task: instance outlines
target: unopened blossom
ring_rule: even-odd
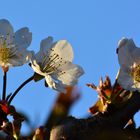
[[[31,61],[31,65],[33,69],[35,72],[43,77],[45,77],[46,82],[49,87],[61,92],[65,92],[65,88],[67,85],[71,85],[72,86],[76,84],[78,80],[78,79],[84,72],[82,68],[78,65],[76,65],[72,63],[73,57],[73,51],[71,46],[69,42],[65,40],[60,40],[56,42],[53,42],[53,38],[51,37],[49,37],[41,41],[40,47],[40,51],[33,57]]]
[[[19,66],[23,65],[23,64],[28,62],[31,56],[31,51],[28,51],[27,48],[30,44],[32,39],[32,34],[27,27],[22,28],[17,31],[16,30],[15,34],[12,26],[9,21],[5,19],[1,19],[0,22],[0,66],[3,66],[1,67],[6,68],[10,66]]]
[[[136,90],[140,91],[140,48],[137,47],[132,39],[124,38],[123,38],[119,41],[118,46],[118,58],[120,66],[120,72],[118,78],[118,82],[124,89],[132,91],[136,91]]]
[[[131,97],[131,93],[130,92],[123,89],[119,84],[115,82],[116,83],[112,84],[110,79],[107,75],[104,81],[103,80],[101,77],[99,84],[99,86],[94,85],[93,83],[91,84],[87,84],[87,86],[97,91],[98,93],[98,99],[96,103],[91,107],[89,108],[89,112],[93,114],[96,114],[97,112],[101,112],[103,113],[107,111],[109,103],[110,104],[117,106],[117,108],[118,108]]]

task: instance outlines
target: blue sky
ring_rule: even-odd
[[[77,103],[73,107],[70,114],[79,118],[83,117],[88,114],[87,109],[96,101],[97,97],[96,92],[86,86],[86,83],[93,82],[97,85],[101,76],[109,75],[113,83],[119,67],[117,59],[117,56],[115,52],[117,45],[118,40],[124,36],[129,38],[133,38],[138,47],[140,44],[140,1],[138,0],[104,0],[106,1],[100,0],[51,0],[5,0],[1,1],[0,16],[1,19],[4,18],[8,19],[14,27],[15,31],[22,27],[27,26],[33,34],[33,38],[30,50],[34,50],[37,52],[39,48],[40,41],[48,36],[53,36],[55,40],[66,39],[72,44],[74,52],[74,63],[81,65],[85,71],[85,75],[82,76],[79,81],[79,87],[82,92],[82,96],[81,100]],[[55,91],[45,88],[42,80],[38,83],[32,82],[24,88],[14,100],[13,103],[17,108],[17,109],[27,113],[30,117],[34,124],[36,119],[38,122],[37,124],[38,126],[42,124],[44,119],[49,112],[57,95]],[[9,93],[16,89],[16,87],[26,79],[33,74],[32,70],[28,65],[24,65],[26,66],[15,68],[11,68],[8,75],[8,89],[7,89]],[[1,79],[2,81],[2,71],[0,71]],[[2,87],[2,83],[1,81],[0,87]],[[138,117],[136,117],[138,122],[139,122]]]

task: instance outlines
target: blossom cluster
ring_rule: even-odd
[[[33,50],[28,50],[32,40],[32,34],[27,27],[23,27],[15,32],[11,24],[8,20],[4,19],[0,19],[0,66],[3,71],[3,86],[2,97],[0,97],[0,138],[4,136],[7,139],[15,139],[17,140],[21,138],[20,133],[21,128],[22,124],[26,117],[20,113],[17,112],[14,106],[11,105],[11,103],[14,98],[23,87],[31,81],[34,80],[35,82],[39,81],[44,78],[45,80],[45,86],[53,89],[61,93],[58,99],[57,105],[53,110],[62,110],[62,116],[68,112],[69,106],[79,98],[79,94],[71,95],[74,89],[74,85],[76,85],[80,76],[84,74],[84,71],[82,67],[78,65],[72,63],[74,55],[73,50],[71,44],[67,40],[63,40],[53,41],[53,37],[50,36],[42,40],[40,44],[40,49],[36,54]],[[22,66],[27,63],[29,63],[29,65],[34,71],[33,75],[21,84],[13,93],[7,94],[7,73],[10,67]],[[41,140],[40,136],[43,137],[44,130],[41,126],[41,130],[40,128],[36,130],[34,136],[33,134],[33,139],[39,139]],[[11,116],[13,119],[13,121],[9,120],[7,116]],[[55,119],[52,121],[55,123]],[[39,134],[41,131],[41,135]]]
[[[21,66],[26,63],[30,63],[32,68],[35,72],[34,76],[34,80],[37,81],[43,78],[45,78],[46,84],[47,86],[60,92],[65,92],[65,88],[70,85],[72,86],[76,84],[78,80],[78,79],[84,72],[82,68],[78,65],[76,65],[72,63],[74,54],[73,53],[72,47],[70,43],[66,40],[61,40],[54,42],[52,37],[48,37],[42,40],[40,44],[40,49],[38,53],[34,53],[34,51],[31,51],[27,50],[27,49],[31,43],[32,39],[32,34],[27,27],[22,28],[15,32],[14,32],[13,28],[11,24],[8,20],[4,19],[1,19],[0,22],[0,65],[3,69],[4,73],[8,71],[9,67],[14,66],[12,67]]]
[[[36,54],[33,50],[28,50],[32,40],[32,34],[27,27],[24,27],[15,32],[10,22],[5,19],[0,19],[0,66],[3,70],[4,75],[3,78],[3,89],[2,98],[0,98],[0,129],[5,133],[11,138],[20,139],[20,131],[22,123],[25,117],[16,111],[15,107],[11,105],[11,102],[17,94],[26,84],[32,80],[36,82],[44,78],[45,80],[45,86],[54,89],[62,94],[59,94],[53,109],[52,114],[47,124],[49,129],[53,127],[56,123],[62,119],[67,115],[71,105],[79,99],[80,95],[76,88],[74,87],[77,83],[80,76],[84,74],[84,71],[82,67],[78,65],[72,63],[74,55],[72,47],[70,43],[66,40],[62,40],[54,41],[52,36],[50,36],[42,40],[40,44],[40,49]],[[93,84],[87,84],[87,85],[98,92],[98,100],[93,106],[89,108],[90,113],[95,114],[99,112],[103,113],[107,111],[111,103],[117,107],[117,109],[129,100],[134,91],[140,91],[140,48],[137,47],[132,39],[122,38],[118,43],[117,53],[120,66],[119,72],[118,73],[114,84],[112,84],[110,79],[107,75],[105,81],[101,78],[98,87]],[[24,65],[24,64],[28,63],[34,72],[32,76],[20,85],[15,91],[6,96],[6,76],[8,71],[10,67],[15,67]],[[32,139],[47,139],[45,138],[47,132],[45,127],[39,127],[35,132]],[[13,122],[10,122],[6,116],[13,116]]]
[[[134,42],[133,39],[129,39],[124,37],[120,40],[119,39],[117,50],[118,59],[120,66],[120,68],[116,77],[116,79],[114,85],[111,84],[111,81],[109,77],[107,76],[104,82],[102,78],[100,79],[99,86],[95,86],[92,82],[92,84],[87,84],[88,87],[90,87],[98,92],[98,99],[96,103],[91,107],[89,108],[89,112],[93,114],[95,114],[99,112],[102,112],[103,113],[107,111],[109,103],[114,105],[118,108],[123,105],[124,105],[124,103],[130,99],[133,93],[133,92],[138,91],[139,93],[140,89],[140,48],[137,47]]]
[[[26,49],[30,46],[32,39],[32,34],[27,27],[24,27],[15,32],[10,22],[5,19],[1,19],[0,22],[0,65],[2,68],[5,75],[4,76],[3,96],[2,100],[6,100],[10,103],[21,88],[31,80],[38,81],[45,78],[45,84],[46,86],[63,93],[67,92],[66,91],[66,86],[72,86],[76,85],[80,76],[84,74],[84,71],[81,66],[72,63],[74,55],[73,50],[71,44],[67,40],[63,40],[53,41],[53,37],[50,36],[42,40],[40,44],[40,48],[39,52],[35,53],[36,52]],[[114,101],[114,97],[116,97],[116,91],[120,93],[130,91],[140,91],[140,48],[137,47],[132,39],[122,38],[118,43],[117,53],[118,55],[118,59],[120,66],[119,72],[116,79],[114,86],[105,83],[111,83],[109,77],[106,80],[104,84],[101,79],[99,87],[97,87],[93,84],[89,84],[89,86],[96,90],[100,95],[101,99],[103,97],[103,101],[108,103]],[[9,67],[13,67],[20,66],[24,65],[25,63],[29,63],[34,72],[33,76],[23,83],[13,94],[6,97],[6,74],[8,71]],[[109,92],[106,92],[106,86],[107,88]]]

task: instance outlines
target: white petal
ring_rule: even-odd
[[[132,66],[134,61],[134,56],[133,58],[132,52],[135,48],[136,50],[136,47],[132,39],[126,40],[128,39],[124,39],[118,42],[121,42],[119,44],[118,55],[118,59],[121,66],[126,67]]]
[[[38,53],[34,55],[31,61],[35,60],[39,63],[41,63],[43,60],[43,55],[41,55],[40,50]]]
[[[53,43],[53,38],[50,36],[48,37],[47,38],[42,40],[40,46],[40,51],[43,52],[47,52],[45,51],[49,50]]]
[[[31,58],[34,53],[33,51],[29,51],[25,49],[21,49],[23,50],[19,50],[15,56],[16,57],[17,55],[18,59],[22,59],[25,60],[25,63],[29,62]]]
[[[66,64],[59,69],[61,71],[66,72],[63,74],[59,73],[55,73],[54,78],[59,80],[63,83],[61,84],[70,85],[75,85],[77,82],[79,77],[84,74],[84,70],[78,65],[75,65],[70,62]]]
[[[31,65],[31,66],[35,72],[39,74],[40,75],[45,76],[46,74],[42,72],[40,66],[37,62],[36,60],[32,60]]]
[[[57,83],[52,79],[50,75],[47,75],[45,76],[46,82],[50,88],[51,88],[60,92],[66,93],[66,91],[65,86],[59,83]]]
[[[35,55],[37,62],[41,62],[40,63],[44,60],[45,57],[49,55],[47,51],[50,49],[53,43],[53,38],[52,37],[48,37],[48,38],[42,40],[40,44],[40,51]]]
[[[12,67],[16,66],[20,66],[24,64],[24,60],[19,60],[14,58],[12,59],[13,58],[9,59],[9,66],[14,66]]]
[[[28,31],[30,30],[26,27],[25,27],[23,28],[22,28],[17,31],[16,30],[15,37],[15,42],[18,46],[20,48],[26,48],[30,45],[32,38],[32,33]]]
[[[72,61],[73,57],[73,53],[71,45],[65,40],[61,40],[57,42],[52,44],[53,40],[52,36],[47,38],[41,41],[41,46],[40,50],[35,56],[36,61],[39,63],[43,63],[42,65],[46,66],[49,62],[50,64],[50,66],[52,62],[53,64],[56,63],[62,65],[68,60],[68,61]],[[59,59],[55,59],[55,60],[53,59],[57,54],[59,57]],[[49,61],[50,57],[52,59],[54,60],[51,60],[50,59],[51,63]]]
[[[73,52],[72,47],[68,41],[64,40],[59,40],[61,41],[57,41],[57,42],[53,44],[52,49],[55,51],[51,53],[55,53],[59,55],[63,60],[72,62],[73,58]]]
[[[127,90],[131,90],[133,85],[134,85],[134,82],[131,75],[129,74],[127,74],[129,73],[123,70],[125,69],[120,69],[120,72],[118,76],[118,82],[123,88]]]
[[[59,92],[64,93],[68,92],[66,90],[66,85],[60,84],[62,83],[56,83],[55,81],[55,88],[52,88]]]
[[[123,38],[119,40],[118,43],[118,48],[122,47],[123,46],[127,43],[128,39],[124,37],[121,37]]]
[[[3,35],[6,39],[7,35],[12,36],[13,36],[13,28],[9,21],[5,19],[1,19],[0,22],[0,36]]]
[[[140,63],[140,48],[137,48],[137,47],[132,51],[132,55],[135,63]]]
[[[131,89],[131,91],[137,91],[135,90],[140,91],[140,83],[139,82],[135,82]]]
[[[15,55],[12,56],[9,60],[10,61],[8,61],[11,66],[20,66],[28,62],[29,62],[30,58],[31,59],[33,52],[32,51],[28,51],[24,49],[24,50],[17,51]]]

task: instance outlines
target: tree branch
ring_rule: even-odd
[[[99,139],[99,137],[105,133],[105,135],[113,136],[110,138],[121,138],[118,136],[122,136],[125,140],[125,134],[122,135],[122,131],[127,123],[135,114],[140,108],[140,93],[136,92],[135,92],[131,98],[120,108],[119,109],[112,105],[110,105],[107,112],[103,114],[102,113],[98,113],[98,114],[90,118],[86,119],[78,119],[71,117],[68,118],[61,123],[61,125],[59,125],[52,129],[51,133],[50,140],[72,140],[70,139],[77,140],[89,140],[94,138],[95,139]],[[118,133],[118,135],[115,134]]]

